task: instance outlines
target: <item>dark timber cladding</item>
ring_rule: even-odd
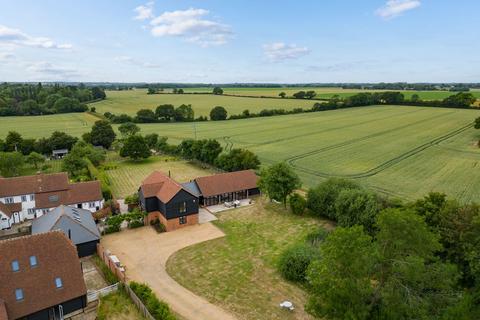
[[[257,183],[258,183],[258,178],[253,170],[245,170],[241,171],[232,172],[197,178],[194,180],[198,187],[201,193],[200,201],[202,205],[206,205],[206,206],[218,204],[227,201],[241,200],[260,193]]]

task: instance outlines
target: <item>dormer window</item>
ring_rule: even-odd
[[[61,278],[60,277],[56,277],[58,278],[55,278],[55,285],[57,289],[59,289],[63,287],[63,283]]]
[[[23,290],[21,289],[16,289],[15,292],[15,296],[17,301],[20,301],[24,299],[24,297]]]
[[[29,261],[30,259],[30,266],[32,267],[36,267],[37,265],[37,260],[36,256],[30,256]]]
[[[12,261],[11,265],[13,273],[14,272],[18,272],[19,270],[19,264],[18,260],[14,260],[15,261]]]

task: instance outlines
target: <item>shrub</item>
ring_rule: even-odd
[[[106,282],[110,285],[117,283],[119,280],[118,278],[97,254],[93,255],[93,260],[96,265],[100,270]]]
[[[307,243],[311,245],[316,247],[327,237],[328,233],[329,232],[322,228],[319,228],[319,229],[308,234],[305,239]]]
[[[130,205],[138,205],[139,203],[139,197],[138,193],[133,193],[135,194],[130,195],[125,198],[125,204]]]
[[[309,266],[311,262],[315,259],[319,257],[318,250],[310,245],[306,244],[299,244],[286,249],[280,256],[278,266],[279,271],[285,279],[292,281],[299,282],[306,282],[306,273]]]
[[[323,216],[336,221],[336,212],[335,203],[337,198],[341,191],[349,189],[358,189],[361,187],[359,185],[353,182],[348,180],[335,178],[331,178],[315,187],[309,190],[307,194],[307,206],[315,215]]]
[[[132,229],[142,227],[144,226],[144,224],[143,220],[135,220],[131,221],[128,225],[128,228]]]
[[[146,284],[142,284],[132,281],[129,286],[132,290],[143,303],[146,307],[152,316],[157,320],[175,320],[176,318],[170,310],[169,306],[164,302],[159,300],[153,291]]]
[[[152,220],[150,223],[158,233],[161,233],[166,232],[166,228],[165,225],[162,224],[159,219],[154,219],[156,220]]]
[[[305,212],[306,206],[306,201],[304,197],[297,193],[293,193],[289,198],[289,204],[291,209],[294,214],[299,215],[303,214]]]
[[[347,189],[340,192],[335,202],[336,214],[338,224],[343,227],[350,227],[356,225],[362,225],[367,232],[373,233],[376,217],[379,210],[379,203],[375,194],[369,191],[361,189]]]

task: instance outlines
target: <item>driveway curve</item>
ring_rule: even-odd
[[[102,245],[118,257],[126,269],[127,280],[147,283],[161,300],[167,302],[174,311],[186,319],[191,320],[235,320],[234,316],[221,308],[196,295],[173,280],[166,271],[166,262],[173,253],[183,248],[208,240],[223,237],[224,233],[210,222],[200,225],[190,226],[171,232],[159,234],[151,227],[146,227],[128,230],[106,236],[101,239]]]

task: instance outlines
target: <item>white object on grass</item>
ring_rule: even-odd
[[[280,304],[280,307],[288,309],[292,311],[294,310],[294,307],[292,302],[288,301],[285,301]]]

